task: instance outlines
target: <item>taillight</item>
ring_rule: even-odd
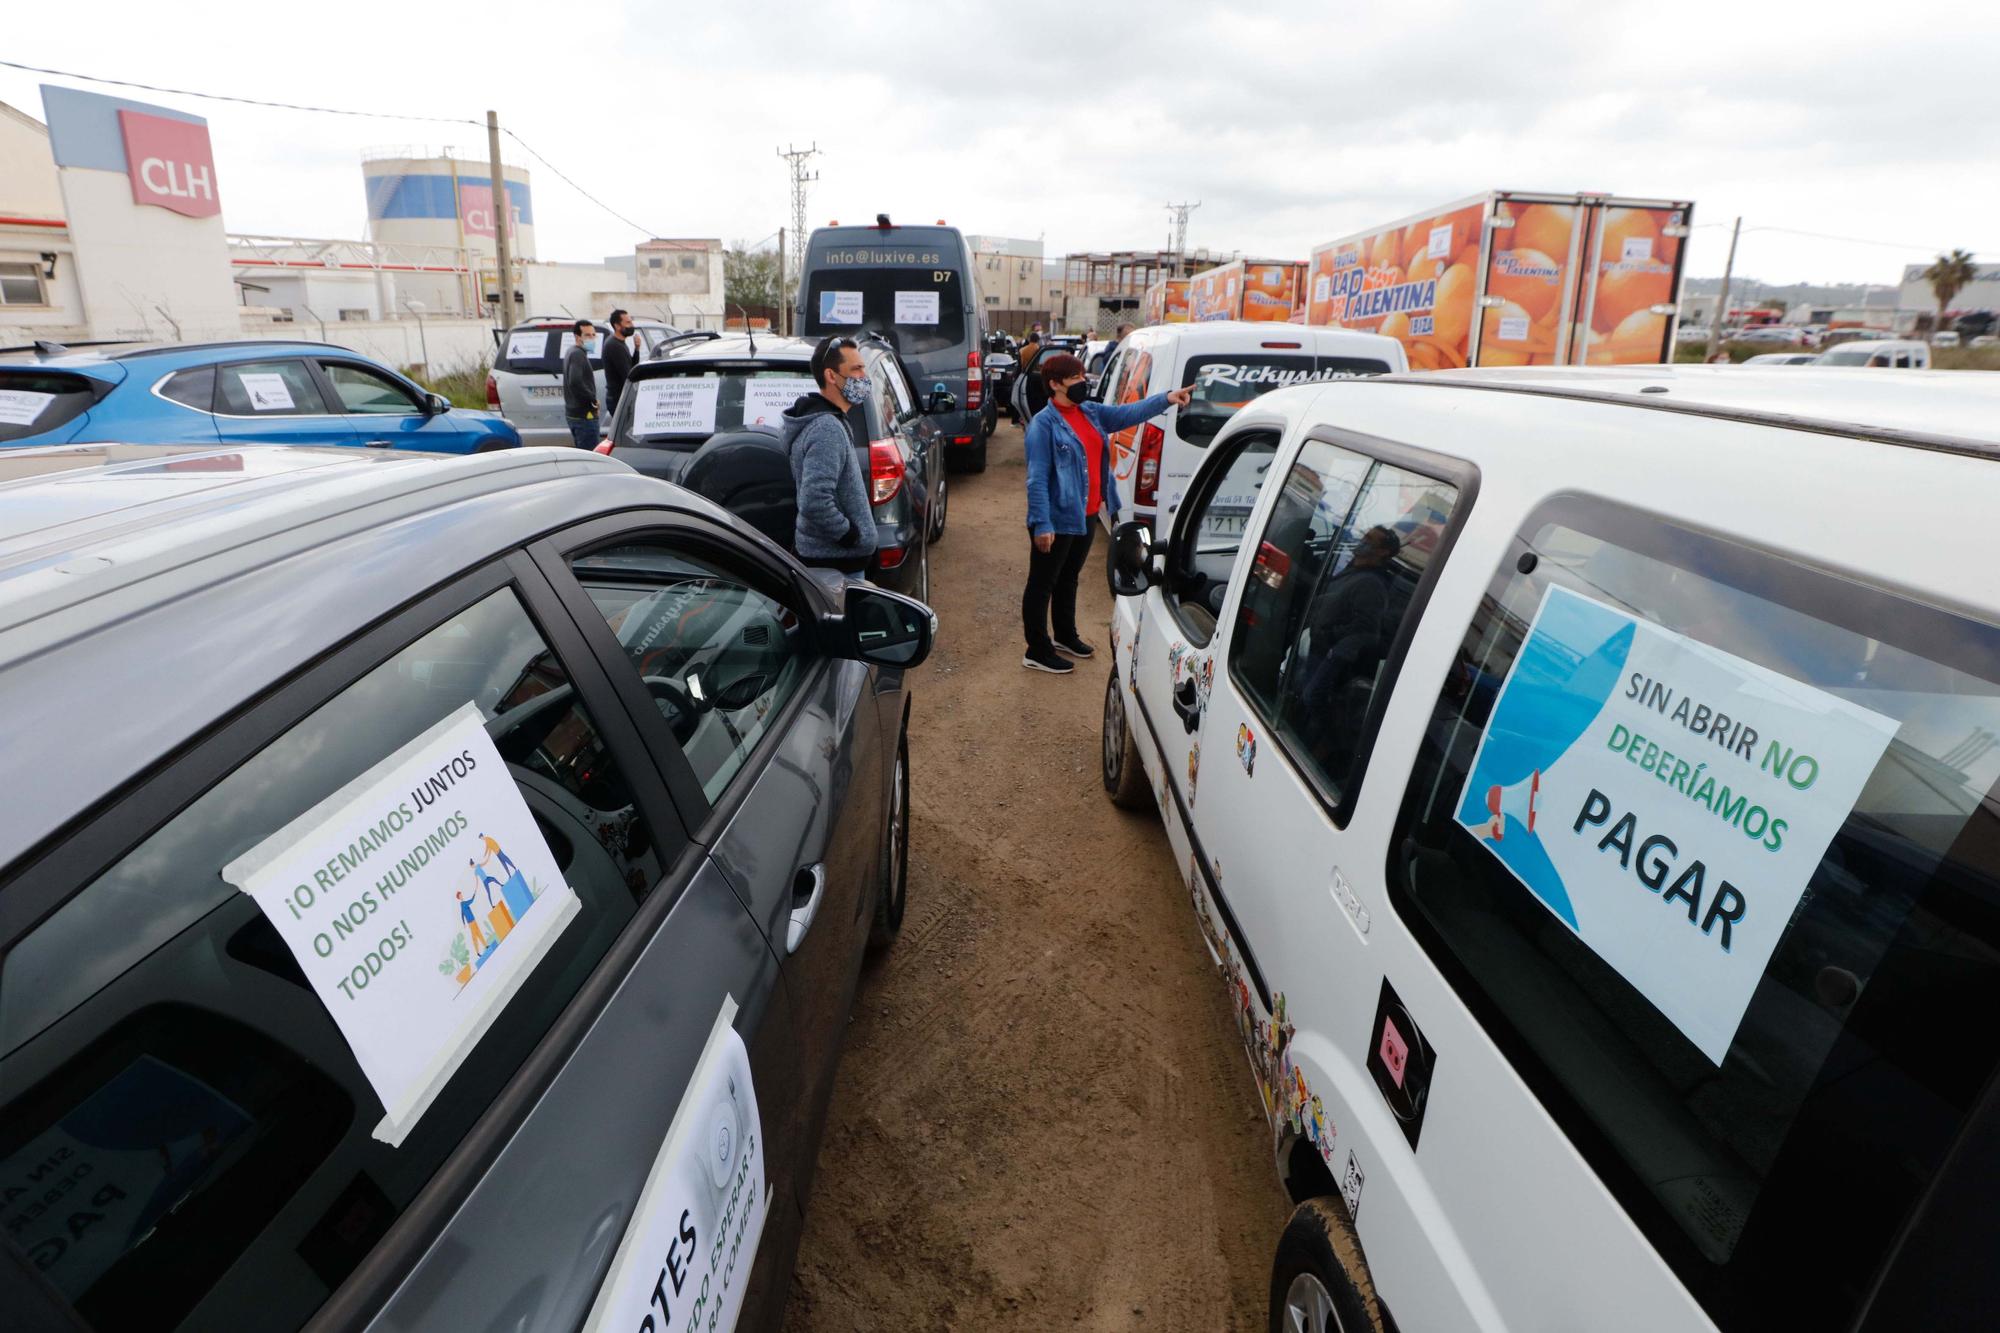
[[[500,398],[495,377],[490,372],[485,381],[485,392],[486,402],[489,409],[498,410],[500,406]]]
[[[980,352],[976,349],[967,352],[966,387],[965,409],[969,411],[979,409],[983,401],[983,372]]]
[[[893,440],[872,441],[869,447],[872,503],[878,505],[888,502],[898,494],[902,486],[904,469],[900,453]]]
[[[886,570],[898,568],[903,563],[907,556],[907,548],[899,546],[879,548],[877,552],[877,563],[879,568]]]
[[[1134,501],[1137,505],[1151,506],[1157,504],[1157,490],[1164,437],[1163,429],[1153,424],[1146,424],[1141,431]]]
[[[595,447],[595,452],[609,457],[613,451],[613,442],[609,437],[600,441]]]
[[[1267,541],[1261,543],[1253,563],[1252,577],[1274,591],[1281,589],[1289,575],[1291,563],[1290,556],[1280,548]]]

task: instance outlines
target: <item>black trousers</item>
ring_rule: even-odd
[[[1094,540],[1094,521],[1087,519],[1084,534],[1055,534],[1050,550],[1045,553],[1034,548],[1031,538],[1028,574],[1022,600],[1023,627],[1028,649],[1052,649],[1049,621],[1053,619],[1054,638],[1073,643],[1078,637],[1075,616],[1075,603],[1079,578]]]

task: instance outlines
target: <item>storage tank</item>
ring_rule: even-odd
[[[476,258],[492,259],[495,255],[493,193],[489,160],[484,156],[463,158],[450,149],[434,151],[388,147],[363,154],[370,238],[382,244],[463,248]],[[512,257],[517,261],[535,259],[535,235],[529,173],[523,168],[503,164],[506,192],[512,211]]]

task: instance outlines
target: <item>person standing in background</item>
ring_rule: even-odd
[[[605,389],[603,415],[609,421],[614,415],[636,359],[629,341],[636,327],[628,312],[622,309],[615,309],[609,317],[611,336],[605,346],[602,361],[605,374]]]
[[[852,339],[832,334],[821,341],[808,362],[819,391],[803,395],[783,414],[780,437],[789,460],[798,496],[793,549],[803,564],[859,577],[871,569],[877,547],[877,535],[867,476],[867,456],[849,423],[850,413],[866,401],[871,388],[864,361]]]
[[[599,439],[599,407],[595,375],[590,359],[596,340],[596,328],[590,319],[578,319],[574,326],[574,342],[564,357],[561,376],[565,407],[565,418],[576,448],[595,450]]]

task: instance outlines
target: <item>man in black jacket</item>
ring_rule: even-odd
[[[602,360],[605,376],[604,417],[608,421],[614,416],[635,360],[629,341],[636,326],[627,312],[621,308],[612,312],[609,318],[611,334],[605,345]]]
[[[590,363],[590,354],[596,344],[596,328],[589,319],[578,319],[574,327],[574,343],[564,357],[561,373],[566,421],[576,447],[594,450],[599,442],[599,408],[594,371]]]

